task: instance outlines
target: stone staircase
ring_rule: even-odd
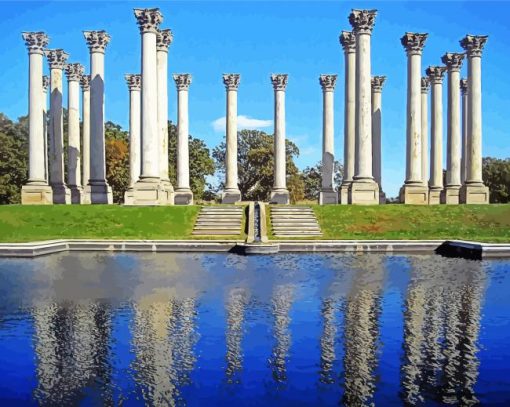
[[[321,230],[314,213],[311,207],[301,206],[276,206],[270,205],[270,216],[272,228],[272,231],[275,237],[306,237],[321,236],[322,234]]]
[[[192,235],[197,236],[237,235],[241,234],[242,230],[241,231],[242,226],[244,207],[237,205],[222,205],[220,206],[206,206],[202,207],[195,223]]]

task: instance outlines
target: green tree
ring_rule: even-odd
[[[273,136],[261,131],[253,130],[243,130],[238,133],[238,174],[239,186],[243,199],[250,200],[268,200],[273,183],[274,154],[273,151]],[[287,182],[290,194],[292,199],[300,198],[302,194],[299,189],[304,188],[301,182],[298,182],[295,177],[300,173],[294,162],[294,158],[299,156],[299,148],[292,142],[286,139],[286,160]],[[224,140],[219,146],[215,147],[212,154],[221,180],[220,185],[221,190],[224,184],[226,144]]]
[[[510,158],[504,159],[500,159],[489,157],[483,157],[482,174],[485,185],[489,187],[490,193],[490,203],[506,203],[510,202]]]
[[[317,200],[321,189],[322,181],[322,164],[323,163],[319,162],[311,167],[307,167],[303,170],[302,175],[304,183],[304,195],[305,199],[310,200]],[[338,190],[341,184],[343,175],[343,165],[338,161],[334,161],[334,185]]]

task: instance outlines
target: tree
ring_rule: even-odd
[[[510,158],[504,159],[500,159],[489,157],[483,158],[482,171],[483,178],[485,185],[489,187],[490,193],[490,203],[506,203],[510,202]]]
[[[274,141],[273,136],[269,135],[264,132],[255,130],[243,130],[238,133],[238,176],[239,186],[243,199],[250,200],[268,200],[273,183],[274,160],[273,145]],[[295,177],[300,172],[294,162],[294,157],[299,156],[299,148],[292,142],[286,139],[286,161],[287,183],[292,200],[303,196],[300,190],[305,188],[300,181],[299,183]],[[226,145],[224,140],[220,145],[214,148],[212,155],[216,162],[216,167],[221,178],[220,185],[221,190],[224,186]]]
[[[302,175],[304,183],[304,198],[308,200],[316,200],[318,199],[322,184],[322,163],[318,162],[315,166],[307,167],[303,170]],[[343,176],[343,165],[338,161],[334,161],[334,186],[338,190],[341,184]]]

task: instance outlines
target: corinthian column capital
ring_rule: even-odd
[[[223,82],[225,85],[227,90],[237,90],[240,83],[240,74],[236,74],[232,73],[230,74],[223,74]]]
[[[372,31],[375,24],[375,19],[377,12],[375,9],[371,10],[367,10],[353,9],[349,17],[349,22],[353,28],[356,33],[367,34],[371,34]]]
[[[110,41],[110,36],[106,31],[102,30],[100,31],[84,31],[83,33],[88,46],[91,53],[96,52],[104,53],[106,47]]]
[[[442,56],[441,60],[446,66],[449,71],[460,71],[465,55],[464,53],[446,53]]]
[[[428,77],[431,83],[436,84],[442,84],[445,72],[447,71],[447,68],[443,66],[429,66],[426,70],[426,74]]]
[[[83,91],[86,91],[90,89],[90,75],[82,75],[80,79],[80,84],[81,86]]]
[[[188,90],[190,85],[192,81],[192,77],[191,74],[175,74],[174,73],[173,78],[179,91],[184,90]]]
[[[70,64],[66,64],[65,67],[65,73],[68,79],[68,81],[80,81],[84,73],[84,68],[81,64],[77,63],[72,63]]]
[[[323,74],[319,76],[319,81],[323,91],[333,91],[335,87],[337,78],[337,74]]]
[[[467,52],[468,57],[481,57],[483,49],[488,38],[488,36],[476,35],[471,35],[467,34],[460,42],[461,47]]]
[[[406,32],[402,38],[401,36],[401,43],[404,47],[408,55],[421,55],[428,35],[427,33],[418,33]]]
[[[344,53],[352,53],[356,52],[356,40],[355,33],[351,31],[342,31],[339,37],[339,41],[344,51]]]
[[[285,91],[288,81],[288,74],[272,74],[271,77],[271,81],[273,85],[274,90],[276,91],[280,90],[281,91]]]
[[[371,81],[372,91],[376,93],[380,93],[382,92],[382,88],[385,82],[386,78],[386,76],[375,76],[371,78]]]
[[[426,75],[425,77],[421,77],[421,93],[428,93],[428,92],[430,88],[430,81],[428,77]]]
[[[49,64],[50,69],[63,69],[69,56],[63,49],[53,49],[49,50],[45,50],[44,52]]]
[[[50,79],[47,75],[43,75],[42,80],[43,91],[46,92],[50,84]]]
[[[49,37],[43,32],[23,32],[22,37],[30,53],[43,54],[44,48],[48,45]]]
[[[126,74],[125,77],[128,87],[130,91],[137,90],[141,90],[141,75],[139,74]]]
[[[166,29],[162,30],[159,30],[157,34],[157,41],[156,43],[158,52],[159,51],[163,51],[167,52],[169,47],[173,41],[173,34],[171,30],[172,29]]]
[[[468,79],[465,78],[460,80],[460,86],[461,92],[463,96],[468,94]]]
[[[163,22],[163,17],[159,9],[159,8],[147,8],[143,9],[134,9],[134,13],[137,20],[141,33],[150,32],[157,33],[159,25]]]

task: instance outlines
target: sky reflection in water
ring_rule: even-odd
[[[5,403],[52,405],[84,404],[163,405],[346,405],[445,404],[466,405],[510,402],[510,296],[510,261],[482,262],[427,256],[341,255],[285,255],[250,257],[222,254],[102,254],[84,253],[54,255],[33,260],[0,260],[0,399]]]

